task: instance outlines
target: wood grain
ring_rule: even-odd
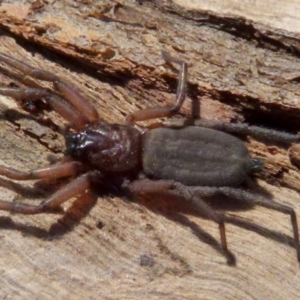
[[[248,8],[243,9],[242,18],[229,12],[200,5],[197,1],[173,4],[168,1],[144,1],[143,6],[134,1],[119,2],[103,1],[98,6],[88,1],[58,1],[53,3],[40,1],[2,1],[0,7],[0,51],[54,73],[77,86],[95,106],[104,120],[122,123],[127,113],[150,106],[170,104],[175,100],[177,69],[165,64],[160,55],[162,49],[187,61],[189,65],[188,99],[181,112],[181,116],[191,116],[235,122],[244,122],[296,133],[300,129],[299,60],[299,40],[297,31],[282,22],[281,26],[269,22],[267,13],[262,21],[254,18]],[[292,243],[291,225],[288,216],[261,208],[250,209],[231,203],[215,205],[218,210],[226,209],[228,216],[235,215],[240,216],[240,222],[228,222],[226,227],[229,246],[236,258],[236,267],[229,267],[221,253],[217,224],[198,216],[192,209],[166,199],[136,199],[132,201],[123,193],[113,191],[95,196],[88,193],[66,204],[63,212],[33,216],[12,215],[0,211],[0,235],[1,243],[0,272],[1,298],[20,299],[136,299],[297,299],[300,291],[299,278],[299,266]],[[63,156],[64,140],[58,129],[65,124],[53,111],[45,109],[43,122],[36,120],[20,109],[15,100],[0,96],[0,163],[23,169],[30,169],[48,164],[48,155]],[[291,164],[290,157],[297,158],[297,145],[292,146],[293,150],[275,145],[267,145],[249,138],[247,142],[252,154],[263,158],[266,167],[258,182],[261,186],[274,195],[274,200],[292,206],[300,214],[299,169]],[[32,182],[22,184],[23,188],[1,179],[1,198],[10,201],[39,201],[56,188],[55,184],[46,189],[42,184],[31,190]],[[1,87],[17,83],[0,72]],[[228,0],[228,7],[235,2]]]

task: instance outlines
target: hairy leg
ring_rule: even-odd
[[[274,142],[286,144],[292,144],[290,143],[300,142],[300,136],[296,134],[291,134],[284,132],[279,131],[255,126],[251,126],[247,124],[243,124],[225,123],[218,121],[207,120],[203,120],[183,119],[176,119],[174,120],[169,120],[162,123],[163,126],[170,127],[195,126],[204,127],[214,129],[232,134],[237,134],[248,135],[252,136],[257,139],[267,142]]]
[[[228,187],[187,187],[179,183],[174,183],[174,187],[180,191],[184,191],[184,193],[186,189],[188,192],[198,196],[199,197],[208,198],[218,196],[225,196],[238,201],[245,202],[255,205],[259,205],[276,211],[281,212],[290,216],[293,232],[294,242],[296,250],[297,256],[298,261],[300,261],[300,252],[299,237],[297,217],[294,209],[286,205],[271,201],[259,195],[255,194],[239,189]]]
[[[224,254],[227,258],[231,256],[227,246],[225,226],[224,221],[221,215],[217,213],[205,202],[191,189],[181,184],[178,184],[173,181],[167,180],[153,180],[146,179],[142,180],[138,180],[128,184],[127,187],[134,194],[143,194],[160,193],[166,191],[172,191],[178,192],[183,199],[187,201],[192,203],[195,208],[201,213],[219,225],[220,236],[221,240],[221,244]]]

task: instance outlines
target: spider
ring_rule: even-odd
[[[0,62],[21,73],[18,79],[29,87],[19,88],[0,87],[0,94],[19,99],[34,101],[43,98],[59,114],[70,123],[71,130],[66,136],[66,150],[64,159],[45,168],[25,172],[0,165],[0,175],[15,180],[26,180],[55,179],[67,177],[73,177],[65,186],[37,205],[0,200],[0,210],[23,214],[35,214],[44,213],[59,206],[69,199],[90,189],[95,182],[104,183],[119,177],[121,187],[130,191],[134,195],[172,193],[191,203],[194,208],[218,224],[223,253],[228,254],[224,221],[224,216],[210,207],[204,199],[213,197],[232,198],[238,201],[259,205],[290,215],[297,258],[300,262],[300,253],[297,218],[294,209],[288,206],[271,201],[261,195],[243,189],[242,184],[251,183],[250,177],[253,173],[262,171],[263,165],[259,159],[251,157],[246,146],[240,139],[224,131],[246,135],[251,134],[258,138],[284,142],[299,142],[299,136],[243,124],[235,124],[198,120],[190,127],[180,118],[173,124],[149,127],[143,134],[133,126],[135,122],[165,117],[173,117],[179,110],[185,100],[188,64],[162,51],[163,59],[168,63],[174,63],[180,66],[177,92],[175,103],[169,108],[158,107],[144,109],[128,114],[124,124],[110,124],[100,119],[97,111],[70,83],[60,80],[56,75],[46,71],[34,68],[9,56],[0,53]],[[39,80],[52,82],[57,94],[28,81],[29,77]]]

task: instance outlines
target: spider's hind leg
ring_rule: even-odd
[[[275,202],[256,194],[254,194],[244,190],[230,187],[186,187],[176,183],[174,185],[179,189],[188,189],[196,195],[202,198],[209,198],[214,197],[218,195],[228,197],[237,201],[251,204],[258,205],[274,210],[286,214],[290,216],[293,232],[294,243],[296,250],[297,258],[300,263],[300,252],[299,237],[297,217],[295,212],[293,208],[283,204]]]
[[[224,221],[221,214],[216,212],[204,201],[197,195],[192,187],[189,187],[173,181],[169,180],[155,180],[143,179],[134,181],[126,186],[133,194],[143,194],[160,193],[166,191],[171,193],[173,192],[178,193],[181,198],[188,202],[192,203],[195,208],[202,214],[218,224],[220,234],[222,251],[225,257],[227,258],[228,264],[234,264],[234,259],[232,255],[227,246],[225,226]]]
[[[230,134],[239,134],[245,136],[249,135],[255,138],[264,142],[277,143],[288,145],[286,144],[296,143],[300,142],[300,136],[296,134],[292,134],[262,127],[249,125],[244,123],[226,123],[218,121],[213,120],[189,119],[175,119],[163,122],[163,126],[170,127],[195,126],[204,127],[226,132]]]

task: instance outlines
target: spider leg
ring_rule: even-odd
[[[178,63],[180,66],[177,91],[176,98],[175,102],[173,106],[168,108],[166,107],[158,107],[142,109],[127,115],[125,123],[128,125],[131,125],[138,121],[143,121],[151,119],[159,118],[164,117],[170,117],[177,113],[181,107],[185,99],[186,93],[187,71],[188,67],[187,63],[183,61],[173,57],[169,53],[162,51],[162,55],[165,61],[169,63]]]
[[[96,110],[89,102],[86,98],[82,96],[78,90],[71,84],[63,81],[56,75],[46,71],[39,69],[33,67],[23,62],[17,60],[11,57],[4,54],[0,53],[0,62],[4,63],[14,68],[23,73],[24,82],[26,81],[26,77],[30,76],[35,79],[53,82],[54,88],[58,90],[60,94],[64,96],[66,100],[74,106],[78,112],[85,116],[86,119],[90,122],[95,122],[98,120],[99,116]]]
[[[155,181],[153,180],[145,179],[143,180],[137,180],[127,185],[130,191],[134,194],[140,194],[159,193],[165,191],[172,191],[179,192],[180,196],[185,200],[190,202],[204,215],[218,224],[219,226],[222,250],[226,257],[230,257],[231,256],[227,246],[225,226],[224,221],[221,215],[217,213],[205,202],[196,194],[192,188],[183,185],[169,180],[159,180]]]
[[[51,107],[59,114],[71,124],[71,126],[78,130],[84,127],[88,122],[88,120],[78,112],[69,104],[63,99],[55,94],[51,94],[48,90],[41,88],[16,88],[0,87],[0,94],[14,98],[19,99],[34,101],[38,100],[42,98],[45,98]]]
[[[294,209],[286,205],[271,201],[259,195],[255,194],[242,190],[229,187],[186,187],[179,183],[175,183],[174,186],[176,189],[183,190],[187,189],[192,193],[201,197],[207,198],[214,197],[218,195],[225,196],[238,201],[245,202],[252,204],[259,205],[285,214],[290,215],[293,232],[294,242],[296,250],[297,256],[298,261],[300,261],[300,251],[299,238],[297,217]]]
[[[84,193],[85,190],[89,188],[90,184],[89,173],[87,173],[80,176],[56,192],[51,196],[42,202],[38,205],[32,205],[24,203],[13,202],[9,202],[0,200],[0,210],[9,211],[13,213],[28,214],[36,214],[41,213],[51,208],[55,208],[74,196]]]
[[[250,125],[246,124],[224,123],[219,121],[209,120],[204,120],[180,119],[175,120],[170,120],[163,122],[163,126],[172,127],[180,127],[189,125],[192,126],[196,126],[210,128],[226,132],[230,134],[236,134],[249,135],[259,140],[266,142],[275,142],[279,143],[288,144],[300,142],[300,136],[296,134],[292,134],[275,130]]]
[[[0,175],[11,179],[18,180],[25,180],[48,179],[54,179],[66,177],[75,175],[79,173],[83,168],[82,163],[75,161],[68,161],[70,162],[60,163],[60,162],[49,166],[49,167],[34,170],[26,171],[28,172],[21,171],[8,167],[0,165]]]

